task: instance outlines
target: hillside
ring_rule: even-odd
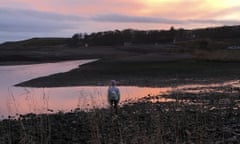
[[[134,59],[143,59],[147,56],[143,55],[148,54],[147,58],[154,59],[159,56],[161,57],[167,53],[173,53],[181,56],[182,53],[199,58],[218,60],[239,60],[239,52],[226,51],[227,47],[238,46],[240,45],[240,26],[223,26],[225,27],[220,27],[188,30],[171,28],[170,30],[153,30],[147,31],[127,29],[120,31],[119,30],[102,32],[87,34],[76,33],[70,38],[33,38],[28,40],[13,42],[6,42],[0,45],[0,64],[14,64],[35,63],[39,63],[53,61],[71,60],[93,58],[101,58],[124,57],[135,56]],[[213,54],[216,57],[212,57]]]

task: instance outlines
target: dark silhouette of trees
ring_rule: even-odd
[[[176,29],[172,26],[169,30],[152,30],[146,31],[140,30],[126,29],[121,31],[119,30],[99,32],[95,33],[87,34],[83,34],[79,33],[72,36],[71,44],[76,45],[86,45],[84,44],[103,46],[103,45],[108,46],[112,46],[130,44],[161,44],[177,42],[181,41],[198,40],[208,39],[212,40],[231,39],[239,38],[240,36],[240,26],[228,26],[212,28],[198,29],[192,30]],[[208,45],[205,40],[201,42],[203,43],[200,43],[201,47],[205,47]]]

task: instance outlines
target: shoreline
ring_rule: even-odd
[[[173,86],[185,84],[192,84],[196,83],[198,84],[211,83],[222,82],[232,80],[238,80],[239,78],[240,68],[238,67],[239,63],[237,62],[223,62],[205,61],[185,60],[171,61],[165,62],[128,62],[117,60],[113,61],[107,60],[101,60],[86,64],[85,64],[77,68],[64,73],[59,73],[30,80],[16,85],[16,86],[29,87],[53,87],[76,86],[90,85],[101,86],[106,86],[111,79],[116,79],[119,85],[126,86],[132,85],[133,86],[149,86],[153,87],[164,86]]]
[[[119,108],[119,112],[118,115],[111,114],[110,109],[103,108],[99,109],[93,109],[88,111],[84,111],[80,109],[76,109],[70,112],[64,112],[41,114],[37,115],[32,113],[20,116],[17,120],[11,118],[0,121],[0,130],[6,132],[0,138],[1,142],[3,143],[7,141],[9,137],[9,132],[11,132],[11,141],[18,143],[22,134],[26,134],[31,137],[32,142],[36,141],[40,141],[40,138],[44,138],[52,137],[48,140],[52,143],[68,142],[77,143],[94,143],[97,141],[111,143],[117,143],[120,141],[127,143],[139,142],[162,143],[173,143],[177,141],[180,143],[188,142],[197,143],[201,142],[203,143],[220,142],[224,143],[233,142],[238,142],[240,133],[239,123],[240,109],[235,102],[225,103],[227,104],[211,103],[201,105],[196,103],[184,103],[180,101],[172,102],[157,102],[158,98],[157,97],[147,98],[140,102],[126,104]],[[192,102],[197,101],[201,102],[208,99],[208,97],[198,97],[192,96]],[[231,99],[236,99],[236,95],[230,95],[230,100]],[[152,104],[151,100],[156,100],[156,102]],[[178,94],[173,94],[173,96],[180,95]],[[211,97],[211,93],[207,96]],[[220,102],[221,99],[216,99]],[[227,93],[226,97],[229,97]]]

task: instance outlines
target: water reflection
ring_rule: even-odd
[[[227,81],[219,83],[205,84],[197,84],[185,85],[179,86],[174,89],[175,91],[179,91],[187,93],[199,93],[203,92],[207,93],[214,92],[220,92],[220,93],[225,91],[225,87],[226,88],[228,87],[232,89],[236,88],[239,88],[240,86],[240,80],[234,80],[230,81]]]
[[[8,103],[8,114],[14,115],[16,113],[27,113],[31,112],[36,113],[44,113],[52,109],[54,112],[61,111],[69,111],[76,108],[85,109],[96,107],[108,107],[107,98],[107,86],[82,86],[80,87],[72,87],[50,88],[29,88],[25,89],[18,95],[13,94],[8,100],[7,105]],[[124,86],[119,86],[121,93],[121,102],[131,100],[135,100],[148,95],[157,95],[168,92],[170,88],[152,88],[146,87]]]
[[[77,67],[82,64],[90,62],[96,60],[82,60],[80,61],[75,61],[55,63],[41,64],[32,65],[12,66],[0,66],[0,99],[1,97],[0,106],[0,114],[1,118],[5,118],[9,115],[14,115],[17,113],[21,114],[28,113],[44,113],[48,112],[69,111],[76,108],[85,109],[96,107],[108,107],[107,98],[107,86],[91,86],[71,87],[49,88],[29,88],[13,87],[14,84],[31,79],[33,78],[70,70]],[[140,99],[147,96],[152,96],[164,94],[175,91],[194,92],[199,92],[202,90],[208,91],[207,90],[217,87],[240,87],[239,81],[230,81],[228,82],[215,84],[201,85],[187,85],[174,87],[156,88],[146,87],[124,86],[119,86],[121,94],[121,103],[135,100]],[[152,99],[153,102],[158,101],[168,101],[173,99],[165,99],[159,96],[158,99]]]
[[[79,60],[75,61],[69,61],[54,63],[37,64],[31,65],[6,66],[0,66],[0,99],[1,97],[0,106],[0,115],[5,115],[3,116],[17,112],[21,112],[22,108],[18,106],[22,103],[18,101],[18,99],[27,95],[27,99],[31,96],[38,95],[36,94],[31,94],[30,96],[30,92],[28,89],[20,88],[16,88],[12,85],[34,78],[48,75],[60,72],[65,72],[77,67],[79,65],[91,62],[96,60]],[[15,104],[15,108],[11,108],[14,106]]]
[[[14,115],[18,112],[20,114],[34,112],[32,113],[44,113],[50,111],[56,112],[59,111],[68,111],[72,109],[79,108],[84,109],[96,107],[104,107],[108,106],[107,101],[107,86],[90,86],[72,87],[50,88],[29,88],[13,87],[14,84],[22,82],[34,78],[48,75],[56,73],[68,71],[81,65],[96,60],[83,60],[79,61],[72,61],[55,63],[39,64],[32,65],[10,66],[0,66],[0,99],[1,97],[0,106],[0,115],[5,117],[9,115]],[[169,91],[169,88],[161,88],[139,87],[129,86],[131,87],[120,86],[121,96],[121,102],[130,100],[134,100],[148,95],[158,95]]]

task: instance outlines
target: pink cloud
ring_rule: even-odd
[[[136,10],[139,9],[143,8],[144,5],[133,1],[119,0],[112,1],[110,0],[90,0],[86,1],[74,0],[70,1],[66,0],[50,0],[52,1],[46,0],[37,1],[27,0],[11,0],[8,2],[6,2],[2,0],[0,0],[0,4],[2,4],[6,5],[10,3],[18,3],[20,8],[34,9],[35,10],[51,12],[69,14],[90,15],[94,15],[98,13],[120,13],[131,14],[136,13]]]
[[[219,7],[224,4],[222,3],[224,2],[213,0],[211,2],[208,0],[174,0],[170,1],[140,0],[131,0],[133,1],[125,0],[89,0],[85,1],[81,0],[50,0],[52,1],[46,0],[40,0],[36,1],[28,0],[10,0],[6,1],[4,0],[0,0],[0,5],[6,5],[12,7],[12,6],[27,9],[31,9],[39,11],[51,12],[63,14],[72,14],[82,16],[92,16],[102,14],[111,14],[113,13],[118,14],[140,16],[163,17],[168,18],[175,19],[173,18],[182,19],[190,19],[205,18],[209,15],[213,15],[213,13],[219,12],[228,14],[232,11],[235,13],[239,12],[239,10],[233,10],[229,7],[228,13]]]
[[[6,38],[1,37],[0,42],[7,40],[11,37],[21,36],[24,32],[26,33],[23,38],[40,35],[39,30],[41,35],[68,36],[76,32],[89,32],[106,30],[134,28],[135,29],[168,29],[172,26],[182,28],[193,28],[232,24],[240,24],[238,20],[240,12],[240,2],[236,0],[223,1],[215,0],[152,0],[95,0],[20,0],[0,0],[0,13],[1,17],[0,26],[0,31],[5,32]]]

